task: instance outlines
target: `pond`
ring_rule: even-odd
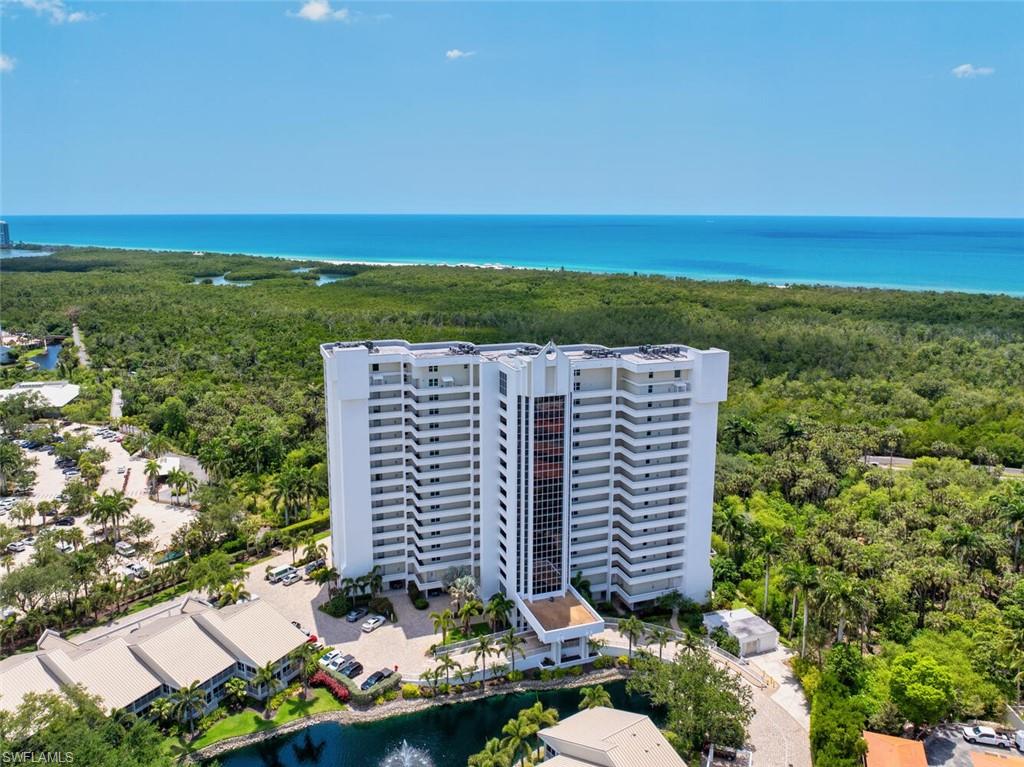
[[[206,284],[206,280],[210,280],[212,285],[227,285],[239,287],[243,287],[250,286],[252,283],[248,281],[236,280],[232,280],[228,278],[227,273],[223,275],[208,277],[198,277],[194,278],[192,284]]]
[[[403,767],[464,767],[470,755],[482,749],[487,739],[498,736],[503,725],[521,710],[539,699],[547,706],[555,707],[563,719],[577,712],[580,694],[578,689],[500,695],[476,702],[433,707],[424,711],[365,724],[343,725],[332,723],[317,724],[295,733],[236,751],[219,758],[222,767],[377,767],[399,765]],[[662,720],[658,712],[653,712],[644,697],[627,694],[624,681],[605,685],[616,708],[650,715],[660,725]]]
[[[348,279],[353,275],[330,274],[320,273],[317,280],[316,284],[318,287],[342,280]]]
[[[60,352],[62,348],[62,343],[46,345],[45,352],[34,356],[30,358],[41,370],[52,370],[56,368]]]

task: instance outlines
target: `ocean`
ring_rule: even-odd
[[[777,285],[801,283],[890,288],[1003,293],[1024,297],[1024,219],[836,218],[832,217],[433,215],[144,215],[136,216],[9,216],[12,240],[18,242],[237,253],[315,260],[383,263],[462,264],[669,275],[711,280],[741,279]]]

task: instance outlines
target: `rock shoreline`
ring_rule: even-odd
[[[310,726],[326,722],[342,724],[367,723],[423,711],[435,706],[452,705],[472,702],[500,695],[573,688],[625,680],[629,674],[621,668],[594,670],[579,676],[547,681],[525,680],[496,688],[477,690],[455,695],[407,700],[401,699],[380,705],[361,708],[349,708],[337,711],[325,712],[294,720],[274,728],[250,734],[228,738],[192,752],[186,757],[187,763],[198,764],[236,750],[304,729]]]

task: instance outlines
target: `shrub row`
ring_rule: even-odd
[[[407,590],[410,600],[415,608],[419,610],[424,610],[429,608],[429,602],[423,594],[421,590],[415,582],[409,581],[407,585]]]
[[[366,691],[361,690],[352,680],[329,669],[322,671],[318,671],[317,675],[323,673],[346,688],[352,703],[362,705],[368,705],[374,703],[377,698],[393,690],[397,690],[401,685],[401,674],[395,673]]]
[[[349,688],[343,684],[334,677],[322,670],[317,670],[310,679],[310,685],[313,687],[322,687],[326,689],[340,702],[345,703],[350,699],[351,695]]]

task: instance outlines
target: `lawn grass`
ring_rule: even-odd
[[[287,700],[272,719],[265,719],[262,712],[247,709],[237,714],[231,715],[217,722],[205,733],[190,744],[184,737],[170,737],[166,739],[165,750],[175,754],[200,749],[222,740],[267,730],[297,719],[324,712],[342,710],[347,707],[335,699],[326,689],[311,689],[309,700],[303,700],[299,697]]]

